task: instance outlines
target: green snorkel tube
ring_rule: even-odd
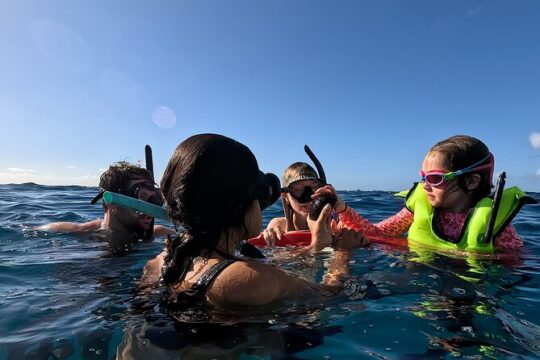
[[[498,212],[500,205],[505,184],[505,180],[506,176],[505,172],[502,172],[499,176],[495,190],[490,217],[489,217],[487,226],[486,231],[482,239],[482,243],[487,244],[492,242],[494,228]]]

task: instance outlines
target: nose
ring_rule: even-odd
[[[425,191],[430,192],[431,192],[432,188],[427,182],[423,182],[422,186]]]

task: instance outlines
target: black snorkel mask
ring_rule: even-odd
[[[279,178],[274,173],[264,173],[259,170],[255,193],[255,198],[258,200],[261,211],[262,211],[275,203],[280,196],[280,190],[281,190]],[[253,258],[265,258],[261,251],[251,244],[247,242],[242,242],[239,251],[241,255]]]
[[[147,182],[143,182],[139,183],[134,183],[131,187],[127,188],[121,188],[113,192],[123,195],[136,199],[144,201],[160,207],[164,204],[160,189],[155,183]],[[99,193],[92,199],[90,203],[94,204],[101,200],[105,191],[104,189],[100,189]],[[153,194],[149,197],[141,198],[145,190]]]
[[[311,197],[314,193],[313,189],[309,186],[305,186],[300,196],[295,196],[289,191],[288,191],[291,196],[300,204],[304,204],[311,201],[313,197]]]
[[[255,196],[259,203],[261,210],[262,211],[276,202],[280,195],[280,183],[279,179],[275,174],[271,173],[266,173],[266,174],[259,170],[257,181],[256,190]]]
[[[326,177],[324,170],[319,160],[307,145],[303,146],[305,151],[316,167],[318,178],[312,180],[316,180],[319,184],[319,187],[325,186],[327,184]],[[290,187],[294,182],[287,187],[281,188],[281,192],[288,193],[299,203],[302,204],[312,201],[312,196],[315,192],[311,186],[305,186],[302,192],[299,196],[295,196],[291,190]]]

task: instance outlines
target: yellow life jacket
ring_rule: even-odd
[[[416,183],[406,196],[406,206],[414,215],[414,220],[408,232],[408,238],[410,242],[442,250],[454,250],[487,253],[492,253],[494,249],[492,240],[486,243],[483,239],[491,213],[493,199],[489,197],[483,198],[469,211],[459,238],[455,242],[445,238],[443,234],[434,227],[434,217],[435,211],[428,199],[422,183]],[[537,202],[515,186],[503,191],[500,206],[496,218],[493,233],[493,239],[507,226],[524,204]]]

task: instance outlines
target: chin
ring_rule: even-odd
[[[435,199],[429,198],[428,199],[428,200],[432,207],[440,207],[441,203],[438,199],[434,198]]]

